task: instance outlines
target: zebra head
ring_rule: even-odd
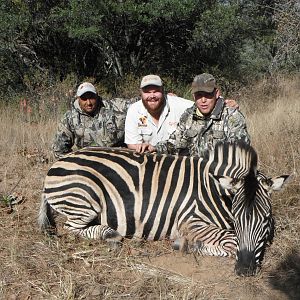
[[[242,276],[249,276],[256,275],[260,268],[261,264],[267,244],[272,242],[274,231],[274,221],[272,215],[272,210],[270,198],[272,191],[280,190],[289,176],[285,175],[272,178],[268,178],[264,175],[252,168],[247,175],[239,179],[233,178],[226,176],[214,176],[222,187],[233,192],[232,209],[233,220],[237,241],[236,265],[235,268],[236,274]]]

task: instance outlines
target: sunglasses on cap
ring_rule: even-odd
[[[202,91],[199,91],[195,93],[195,96],[198,98],[202,98],[202,97],[210,99],[214,97],[215,93],[215,89],[214,91],[210,93]]]
[[[82,95],[80,97],[81,100],[93,99],[97,99],[98,98],[97,94],[95,94],[91,92],[87,92]]]

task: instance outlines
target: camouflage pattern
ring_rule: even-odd
[[[89,115],[82,111],[77,100],[75,100],[72,109],[66,112],[58,126],[58,128],[52,147],[55,157],[59,158],[72,151],[72,147],[82,148],[88,146],[102,146],[109,147],[122,145],[124,139],[125,121],[127,110],[130,104],[138,100],[139,98],[128,99],[116,98],[111,100],[102,100],[98,110],[94,116]]]
[[[214,148],[217,142],[224,141],[228,141],[228,142],[240,140],[250,143],[250,139],[248,134],[244,117],[240,111],[224,105],[224,99],[220,97],[217,101],[215,107],[210,116],[201,116],[196,113],[197,109],[196,104],[184,112],[180,119],[175,132],[171,134],[169,140],[161,142],[156,145],[156,149],[158,153],[180,154],[185,155],[199,156],[203,157],[206,151]]]

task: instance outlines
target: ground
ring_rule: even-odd
[[[39,232],[36,222],[43,180],[46,173],[51,164],[43,159],[18,153],[8,157],[0,156],[0,195],[4,196],[13,191],[23,196],[23,200],[9,208],[3,201],[0,210],[1,221],[0,226],[0,299],[153,299],[296,299],[300,299],[300,267],[299,244],[293,240],[293,234],[299,238],[299,205],[296,198],[289,196],[288,209],[283,213],[277,213],[277,230],[273,245],[267,249],[261,272],[255,277],[246,278],[236,276],[234,272],[235,259],[214,257],[205,257],[173,251],[169,241],[149,242],[139,242],[132,240],[125,240],[122,249],[115,251],[109,249],[108,245],[100,241],[85,240],[74,236],[61,227],[62,220],[58,219],[59,231],[58,236],[50,238]],[[294,184],[287,191],[276,195],[275,212],[279,210],[279,206],[287,203],[285,195],[291,195],[290,190],[295,188]]]

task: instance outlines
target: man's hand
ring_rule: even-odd
[[[132,144],[128,145],[128,148],[134,150],[136,151],[134,152],[141,153],[148,152],[152,152],[156,151],[155,147],[150,144],[146,143],[141,143],[143,144]]]
[[[239,109],[239,106],[237,102],[233,99],[225,99],[225,102],[226,106],[231,107],[237,109]]]

